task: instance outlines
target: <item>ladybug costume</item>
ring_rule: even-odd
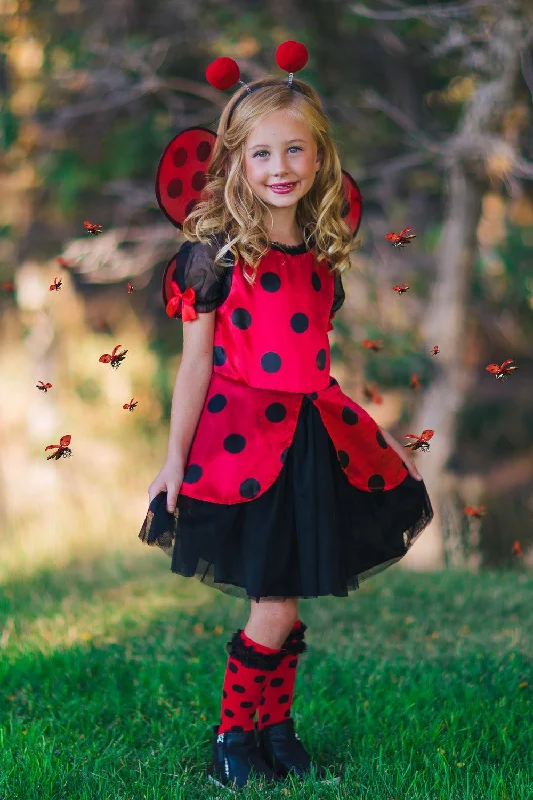
[[[318,261],[312,243],[292,246],[271,242],[259,265],[253,286],[243,276],[244,263],[227,253],[223,265],[214,264],[215,255],[226,241],[222,231],[208,244],[186,241],[166,265],[161,288],[167,314],[186,323],[216,308],[212,376],[188,457],[174,515],[166,511],[166,492],[161,492],[151,503],[139,536],[147,544],[160,546],[171,558],[171,570],[234,596],[282,600],[288,597],[346,596],[364,580],[400,560],[434,516],[424,482],[413,479],[399,455],[386,442],[372,416],[345,394],[330,372],[329,334],[334,316],[345,300],[340,273],[329,273],[327,261]],[[156,197],[165,214],[179,229],[202,195],[216,134],[204,128],[190,128],[177,135],[165,149],[157,170]],[[355,235],[360,224],[362,198],[355,180],[343,170],[345,200],[341,215]],[[285,42],[277,51],[277,64],[290,73],[288,85],[298,92],[291,75],[307,63],[307,49],[295,42]],[[207,70],[207,80],[219,89],[231,88],[239,79],[239,67],[230,59],[218,58]],[[245,92],[231,111],[248,96]]]

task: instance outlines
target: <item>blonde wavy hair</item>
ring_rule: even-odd
[[[220,263],[228,251],[251,267],[253,276],[244,275],[250,284],[254,284],[259,263],[269,248],[269,237],[263,221],[268,207],[252,190],[246,178],[244,160],[246,142],[255,125],[266,115],[279,110],[285,110],[310,127],[322,159],[321,167],[310,190],[298,201],[296,221],[308,248],[314,247],[318,260],[327,260],[330,272],[343,272],[351,267],[349,253],[355,248],[350,228],[340,215],[344,200],[343,180],[340,161],[332,135],[330,122],[323,109],[319,96],[309,84],[295,79],[293,83],[302,93],[292,90],[277,77],[271,75],[248,84],[252,89],[259,84],[263,85],[236,107],[228,124],[230,110],[247,91],[244,86],[234,94],[222,112],[217,129],[217,136],[202,198],[183,223],[183,235],[187,240],[212,244],[217,234],[225,233],[226,241],[216,254],[215,263]]]

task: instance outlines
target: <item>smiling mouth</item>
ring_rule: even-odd
[[[274,188],[272,189],[280,188],[284,188],[295,185],[297,183],[295,182],[287,182],[289,183],[275,184],[269,185],[269,188]]]

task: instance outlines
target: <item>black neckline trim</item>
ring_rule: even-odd
[[[287,245],[282,243],[269,241],[269,245],[271,249],[288,254],[295,255],[307,253],[309,250],[305,242],[303,242],[297,245]]]

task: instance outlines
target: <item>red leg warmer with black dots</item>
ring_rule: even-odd
[[[255,642],[246,636],[243,629],[239,629],[225,647],[229,654],[222,692],[221,719],[219,734],[229,731],[249,731],[254,729],[253,719],[268,678],[276,670],[285,654],[279,649],[272,649]]]
[[[299,655],[307,650],[307,646],[304,641],[304,634],[307,627],[301,620],[297,620],[282,646],[281,651],[283,657],[275,673],[267,677],[267,683],[258,707],[258,728],[261,729],[268,725],[276,724],[290,717],[293,698],[296,673]]]

